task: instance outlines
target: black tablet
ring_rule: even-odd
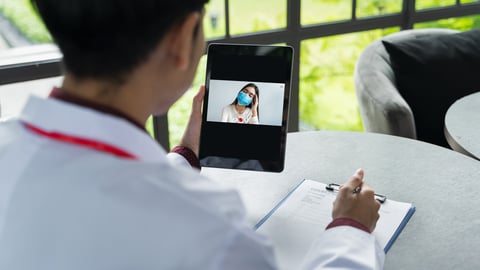
[[[274,172],[281,172],[284,167],[288,112],[290,96],[293,50],[291,46],[230,44],[210,44],[207,51],[206,90],[203,106],[203,116],[200,141],[200,150],[199,155],[201,166]]]

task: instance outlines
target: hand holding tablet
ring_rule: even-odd
[[[292,48],[288,46],[221,44],[210,44],[207,53],[206,90],[203,108],[203,115],[200,142],[200,162],[202,166],[211,167],[277,172],[282,171],[284,166],[287,125],[293,52]]]

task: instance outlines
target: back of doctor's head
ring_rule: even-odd
[[[47,28],[63,54],[63,64],[66,71],[81,79],[89,78],[119,81],[136,67],[144,61],[165,35],[173,26],[180,22],[191,12],[197,11],[201,12],[208,0],[31,0],[32,6],[36,9],[43,20]]]

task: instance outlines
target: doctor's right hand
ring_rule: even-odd
[[[374,198],[374,190],[369,187],[364,181],[363,183],[364,172],[362,169],[358,169],[355,173],[345,184],[341,186],[334,202],[332,214],[333,219],[340,218],[348,218],[354,220],[367,227],[372,233],[375,228],[377,222],[379,218],[379,213],[380,203]]]

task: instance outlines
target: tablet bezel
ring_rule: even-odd
[[[207,61],[205,85],[206,89],[203,107],[202,125],[200,139],[199,159],[202,167],[213,167],[229,169],[236,169],[272,172],[281,172],[284,168],[289,105],[290,101],[293,54],[293,48],[289,46],[273,45],[212,43],[207,47]],[[283,102],[280,106],[281,119],[273,124],[266,124],[262,122],[262,110],[268,109],[268,100],[262,100],[262,91],[259,96],[259,115],[260,125],[217,122],[208,118],[210,94],[215,92],[210,87],[211,82],[219,80],[226,82],[230,81],[234,84],[250,82],[262,84],[283,84]],[[233,138],[232,142],[228,142],[228,138]],[[242,138],[247,138],[245,144]]]

